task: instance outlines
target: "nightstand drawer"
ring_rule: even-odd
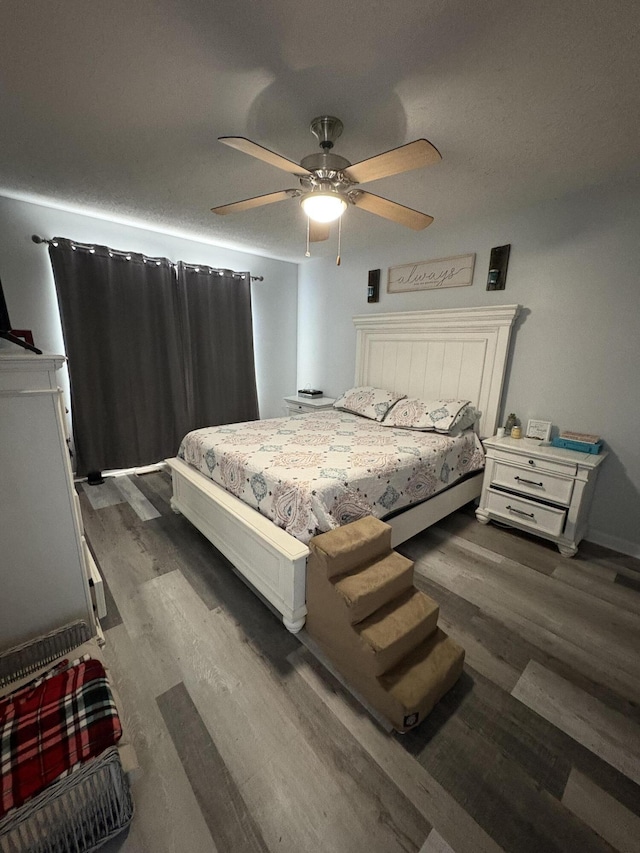
[[[288,415],[305,414],[315,412],[331,410],[335,401],[334,398],[326,397],[306,397],[295,395],[284,398],[286,410]]]
[[[515,496],[490,489],[487,495],[487,501],[486,508],[492,515],[526,528],[533,532],[554,537],[560,536],[563,530],[566,514],[564,510],[538,504]]]
[[[522,468],[501,462],[495,462],[491,484],[550,502],[570,505],[574,484],[574,479],[560,477],[536,469]]]
[[[575,463],[568,461],[566,462],[553,459],[528,456],[525,454],[506,451],[496,449],[491,451],[491,456],[498,461],[502,461],[511,464],[520,464],[524,467],[534,470],[541,470],[565,475],[573,477],[577,471],[577,467]]]

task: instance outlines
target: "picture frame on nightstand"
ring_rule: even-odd
[[[552,423],[547,421],[536,419],[529,419],[527,425],[525,436],[525,438],[539,440],[542,444],[548,444],[550,440]]]

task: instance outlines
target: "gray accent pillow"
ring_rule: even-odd
[[[458,424],[467,422],[471,426],[477,418],[477,412],[471,405],[469,400],[447,398],[428,401],[413,397],[407,397],[398,402],[390,411],[384,421],[384,425],[426,431],[434,431],[442,433],[449,433],[453,428],[462,429]]]

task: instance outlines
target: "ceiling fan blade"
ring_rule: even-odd
[[[330,223],[319,223],[309,219],[309,242],[320,242],[325,241],[329,238],[330,232]]]
[[[439,162],[442,158],[437,149],[425,139],[419,139],[388,151],[348,167],[344,171],[345,176],[349,179],[358,183],[366,182],[375,180]]]
[[[212,208],[211,211],[217,214],[223,215],[248,210],[257,207],[281,201],[299,195],[299,190],[284,190],[247,199],[225,205]]]
[[[298,164],[244,137],[219,137],[218,140],[224,144],[250,155],[275,167],[295,175],[311,174],[309,171]]]
[[[353,198],[354,204],[358,207],[369,212],[401,224],[415,230],[421,230],[427,227],[434,221],[433,217],[366,191],[358,191],[357,196]]]

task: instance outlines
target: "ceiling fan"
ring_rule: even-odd
[[[308,155],[298,164],[244,137],[220,137],[219,141],[296,176],[299,180],[300,188],[283,190],[212,208],[212,212],[223,215],[242,211],[292,198],[300,198],[302,207],[309,220],[308,240],[318,242],[328,239],[330,223],[340,218],[350,204],[361,209],[416,230],[424,229],[433,222],[433,217],[359,188],[359,184],[437,163],[442,158],[437,149],[426,139],[419,139],[352,165],[348,160],[331,152],[335,141],[342,133],[343,123],[334,116],[320,116],[311,121],[310,130],[318,140],[322,152]]]

